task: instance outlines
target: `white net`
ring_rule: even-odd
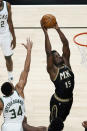
[[[83,46],[81,46],[77,45],[78,48],[80,52],[81,56],[81,64],[82,64],[87,67],[87,47]]]
[[[87,47],[86,46],[82,46],[78,45],[77,46],[81,55],[81,64],[87,67]],[[87,33],[84,33],[75,38],[75,41],[79,43],[79,44],[86,45],[87,45]]]

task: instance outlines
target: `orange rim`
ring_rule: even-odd
[[[76,39],[78,36],[82,35],[87,34],[87,32],[83,32],[85,33],[80,33],[74,36],[73,39],[74,43],[80,46],[84,46],[87,47],[87,45],[82,44],[77,42]]]

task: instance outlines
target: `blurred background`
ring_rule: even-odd
[[[59,4],[57,5],[65,4],[63,5],[70,4],[81,4],[79,5],[83,4],[87,4],[87,0],[4,0],[7,1],[14,5],[52,5]]]

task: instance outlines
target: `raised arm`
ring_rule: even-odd
[[[24,66],[24,68],[20,76],[19,82],[17,83],[16,87],[15,87],[19,94],[23,96],[24,98],[24,94],[23,91],[27,81],[28,73],[30,69],[31,57],[32,43],[33,45],[32,40],[31,42],[28,38],[27,40],[27,44],[25,44],[27,45],[23,44],[27,51],[27,54]]]
[[[1,116],[4,106],[1,99],[0,100],[0,114]]]
[[[12,18],[11,6],[8,2],[7,4],[8,14],[8,21],[9,29],[12,35],[13,39],[11,45],[13,50],[16,46],[16,38],[13,25]]]
[[[55,28],[57,31],[59,35],[63,45],[63,56],[69,63],[70,53],[69,44],[67,39],[63,33],[58,26],[58,24],[56,24]]]
[[[47,58],[47,71],[49,72],[53,67],[53,59],[51,51],[52,49],[51,45],[47,31],[46,27],[45,29],[43,25],[41,25],[45,36],[45,50]]]

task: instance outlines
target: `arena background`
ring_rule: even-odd
[[[6,0],[9,2],[14,5],[48,5],[61,4],[65,4],[63,5],[70,4],[87,4],[87,0]]]

